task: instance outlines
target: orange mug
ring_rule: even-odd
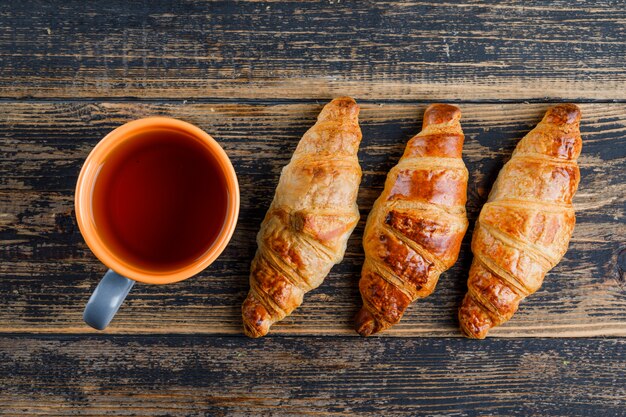
[[[152,117],[129,122],[115,129],[100,141],[87,158],[79,174],[75,195],[75,209],[78,226],[88,246],[98,259],[109,268],[88,301],[83,316],[85,322],[95,329],[102,330],[109,324],[136,281],[152,284],[167,284],[187,279],[209,266],[223,252],[234,232],[238,216],[240,199],[236,173],[226,153],[212,137],[194,125],[175,119],[163,117]]]

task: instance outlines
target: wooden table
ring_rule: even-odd
[[[0,413],[8,415],[357,415],[626,415],[626,8],[622,1],[353,2],[345,0],[295,2],[114,1],[100,2],[4,1],[0,6]],[[426,104],[442,101],[460,104],[467,138],[463,156],[470,172],[468,210],[472,226],[498,171],[518,140],[538,122],[551,102],[579,102],[583,112],[582,182],[576,198],[577,226],[566,258],[548,275],[541,290],[523,303],[515,318],[482,341],[461,339],[454,314],[466,289],[471,225],[457,265],[443,276],[434,295],[413,305],[397,327],[380,337],[361,339],[352,329],[352,319],[360,303],[357,285],[363,255],[360,241],[364,221],[390,167],[397,162],[407,140],[418,131]],[[196,124],[219,140],[234,162],[241,185],[241,213],[234,239],[220,259],[197,277],[169,286],[137,285],[109,329],[99,334],[82,323],[81,310],[105,269],[87,248],[77,228],[73,208],[74,185],[83,160],[103,135],[124,122],[150,115],[168,115]],[[241,334],[240,306],[247,292],[249,264],[256,248],[254,237],[272,197],[280,170],[324,103],[338,95],[351,95],[360,102],[363,140],[359,156],[364,173],[358,201],[363,218],[351,238],[345,259],[291,317],[274,327],[271,336],[252,341]]]

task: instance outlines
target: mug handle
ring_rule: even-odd
[[[135,282],[135,281],[125,277],[109,269],[96,288],[90,298],[85,308],[83,315],[84,321],[90,326],[98,330],[102,330],[107,327],[119,309]]]

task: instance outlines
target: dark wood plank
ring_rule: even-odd
[[[570,340],[548,339],[471,341],[459,339],[270,338],[252,341],[242,337],[59,337],[0,337],[0,399],[3,415],[122,415],[153,416],[178,415],[235,416],[374,415],[397,416],[422,415],[619,416],[626,407],[626,340]]]
[[[240,306],[248,289],[249,263],[257,247],[253,239],[272,197],[281,167],[286,164],[303,132],[313,123],[320,104],[256,105],[214,104],[56,103],[0,103],[0,300],[0,332],[53,332],[72,333],[89,331],[80,318],[84,304],[105,269],[86,247],[76,227],[73,212],[73,189],[82,162],[97,141],[113,128],[129,120],[153,114],[171,115],[194,123],[214,135],[225,147],[238,171],[242,195],[241,217],[232,242],[219,261],[195,278],[170,286],[137,285],[108,331],[112,333],[237,333],[241,332]],[[542,289],[523,304],[513,320],[493,332],[494,337],[626,335],[626,290],[624,282],[626,171],[626,104],[595,104],[582,106],[584,147],[581,159],[582,182],[575,200],[578,222],[569,251],[562,263],[548,276]],[[360,119],[364,135],[360,156],[364,175],[358,200],[363,218],[349,242],[345,262],[335,267],[320,289],[308,294],[302,307],[273,330],[279,334],[354,334],[351,320],[361,302],[357,286],[363,255],[360,241],[365,217],[382,187],[387,170],[396,163],[408,139],[419,130],[424,104],[377,105],[364,103]],[[462,104],[463,126],[467,135],[464,158],[470,172],[468,212],[472,225],[498,171],[520,137],[540,119],[548,104]],[[469,248],[471,225],[458,264],[443,276],[434,295],[411,306],[404,319],[388,335],[458,336],[455,310],[466,289],[466,277],[471,259]]]
[[[532,99],[541,98],[625,100],[626,11],[621,0],[551,1],[463,1],[443,3],[436,1],[292,1],[288,2],[244,1],[160,1],[140,2],[112,0],[103,4],[73,0],[60,3],[39,1],[5,1],[0,4],[0,97],[62,97],[255,98],[321,98],[343,94],[372,99],[488,99]]]

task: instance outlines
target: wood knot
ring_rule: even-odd
[[[67,234],[71,234],[75,233],[77,229],[77,225],[75,221],[75,213],[73,209],[69,211],[64,213],[57,213],[54,215],[55,225],[55,231],[61,233]]]
[[[620,285],[623,285],[626,281],[626,248],[623,248],[618,252],[616,265],[618,278]]]

